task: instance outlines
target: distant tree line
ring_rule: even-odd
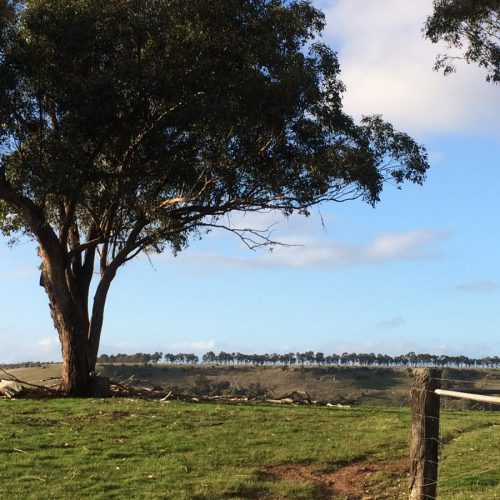
[[[245,354],[238,352],[229,353],[222,351],[217,354],[210,350],[201,357],[201,364],[276,366],[298,365],[303,366],[346,366],[425,367],[467,367],[500,368],[500,357],[496,356],[492,357],[474,358],[462,355],[456,356],[409,353],[393,357],[386,354],[360,353],[325,354],[311,351],[280,354],[276,353],[268,354]],[[196,364],[200,363],[199,357],[192,353],[168,353],[156,352],[152,354],[147,353],[102,355],[98,356],[98,362],[103,364],[112,363],[118,363],[155,364],[159,363],[180,364]]]
[[[97,362],[102,364],[117,363],[152,364],[156,364],[160,362],[166,363],[189,364],[199,364],[199,357],[192,353],[182,353],[174,354],[168,353],[164,355],[162,352],[156,352],[152,354],[146,353],[125,354],[121,353],[112,355],[102,354],[97,358]]]

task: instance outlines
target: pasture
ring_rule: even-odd
[[[199,404],[118,398],[100,399],[0,400],[0,476],[2,480],[2,498],[102,498],[249,499],[404,498],[407,490],[408,452],[410,414],[408,408],[372,407],[333,408],[257,405]],[[491,411],[445,411],[442,416],[442,456],[439,487],[440,499],[485,499],[500,498],[500,473],[498,451],[500,447],[500,413]]]

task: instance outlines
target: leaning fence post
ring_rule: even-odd
[[[436,498],[438,471],[439,429],[439,421],[440,403],[439,396],[433,392],[441,386],[441,369],[414,369],[414,379],[410,394],[410,401],[412,416],[411,443],[410,448],[410,475],[409,500],[428,500]]]

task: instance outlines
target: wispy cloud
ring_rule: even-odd
[[[32,360],[49,361],[61,359],[61,348],[59,340],[55,334],[50,336],[44,337],[34,343],[22,353],[27,357],[24,359]]]
[[[391,330],[396,329],[403,326],[406,326],[406,322],[403,318],[399,317],[395,317],[391,319],[379,322],[377,326],[382,329]]]
[[[59,341],[57,337],[55,336],[49,336],[51,337],[46,337],[40,340],[35,344],[38,349],[43,350],[49,351],[54,349],[55,348],[59,348]]]
[[[231,255],[225,256],[202,252],[193,252],[182,257],[179,261],[190,264],[209,264],[213,266],[238,268],[243,269],[260,269],[279,268],[336,270],[346,268],[388,262],[434,259],[438,254],[435,249],[436,244],[449,237],[449,233],[442,231],[415,230],[402,233],[387,233],[366,244],[351,244],[319,238],[295,236],[288,236],[281,238],[282,246],[275,247],[272,252],[261,251],[244,257]]]
[[[429,250],[429,246],[434,244],[449,236],[449,233],[440,231],[432,231],[419,229],[401,233],[395,233],[383,235],[375,240],[360,253],[365,254],[366,260],[374,262],[388,260],[414,260],[425,259],[435,255]]]
[[[498,291],[499,286],[496,282],[489,280],[483,280],[483,281],[464,283],[459,284],[454,287],[457,291],[468,293],[489,293]]]
[[[215,349],[216,343],[214,340],[192,340],[194,341],[189,341],[172,343],[170,347],[173,349],[181,349],[179,350],[191,349],[197,351],[210,349],[208,350]]]
[[[34,276],[37,272],[36,268],[32,267],[18,267],[9,270],[1,275],[0,276],[0,282],[16,280]]]

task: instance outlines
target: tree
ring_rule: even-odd
[[[216,360],[216,356],[214,352],[213,351],[209,351],[202,356],[202,360],[204,363],[208,363],[213,364]]]
[[[176,359],[175,355],[171,353],[166,353],[164,356],[164,358],[165,362],[172,363],[174,363]]]
[[[500,0],[434,0],[434,13],[427,19],[424,30],[425,36],[435,43],[442,41],[446,42],[449,49],[456,48],[464,52],[459,56],[443,54],[436,56],[435,70],[443,70],[445,75],[456,71],[453,63],[454,59],[464,59],[469,63],[476,63],[487,70],[486,80],[495,83],[500,83]]]
[[[303,368],[306,361],[306,357],[305,353],[303,353],[297,352],[296,355],[297,362],[299,362],[300,363]]]
[[[163,357],[163,353],[159,352],[156,352],[151,355],[150,356],[150,360],[153,364],[157,364]]]
[[[325,358],[324,353],[320,352],[317,352],[315,355],[315,361],[317,365],[320,365],[325,363]]]
[[[62,345],[62,389],[71,395],[91,394],[108,290],[119,269],[141,252],[181,251],[191,239],[217,227],[231,231],[250,246],[271,243],[268,233],[232,226],[223,215],[268,209],[306,214],[311,206],[324,201],[338,202],[360,198],[375,205],[385,183],[423,182],[428,165],[425,150],[377,116],[366,118],[358,125],[342,111],[342,86],[336,54],[316,40],[324,25],[324,16],[306,1],[258,0],[0,0],[0,198],[0,228],[11,238],[27,235],[36,241],[41,262],[41,283],[48,295],[51,314]],[[96,280],[92,302],[89,293],[96,273]]]

